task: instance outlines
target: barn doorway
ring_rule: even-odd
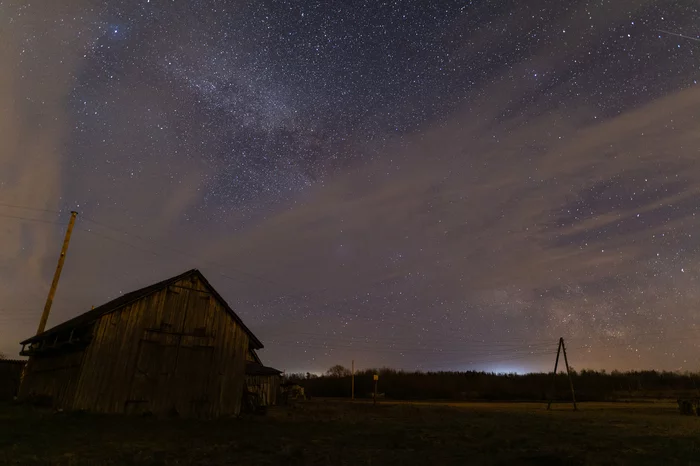
[[[189,417],[205,417],[210,407],[209,388],[214,354],[213,335],[207,331],[207,316],[210,311],[211,297],[209,293],[192,288],[180,288],[172,287],[168,289],[161,320],[159,327],[146,329],[139,345],[129,398],[124,409],[128,413],[167,415],[177,415]]]

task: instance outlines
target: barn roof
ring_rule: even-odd
[[[247,362],[245,374],[251,376],[260,376],[281,375],[282,371],[269,367],[264,366],[261,364],[254,362]]]
[[[251,347],[258,349],[263,348],[262,342],[252,333],[228,304],[211,285],[198,269],[193,269],[184,273],[143,288],[127,293],[113,300],[51,328],[37,335],[20,342],[23,345],[39,341],[56,334],[92,323],[104,315],[108,314],[136,301],[146,297],[172,284],[190,276],[194,275],[198,276],[211,291],[212,294],[223,304],[225,309],[242,328],[248,335],[251,341]]]

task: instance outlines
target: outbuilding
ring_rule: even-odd
[[[248,354],[248,358],[246,364],[246,387],[249,393],[253,394],[257,397],[258,401],[261,406],[273,406],[277,404],[279,392],[280,394],[281,371],[263,365],[255,350],[251,349]]]
[[[221,296],[198,270],[193,269],[182,274],[124,295],[24,341],[21,355],[30,356],[18,397],[25,400],[41,398],[57,408],[110,413],[136,413],[175,414],[185,417],[209,418],[240,413],[246,375],[247,353],[264,347]]]

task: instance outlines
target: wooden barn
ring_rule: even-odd
[[[246,365],[246,387],[249,392],[256,394],[261,406],[273,406],[277,404],[277,400],[280,390],[280,379],[281,371],[273,368],[264,366],[254,349],[250,349],[248,353]]]
[[[22,354],[30,357],[20,391],[20,399],[43,398],[57,408],[112,413],[135,413],[176,414],[181,416],[206,418],[239,414],[244,390],[247,353],[264,347],[198,270],[191,270],[180,275],[129,293],[22,342]]]
[[[16,360],[0,359],[0,401],[8,401],[13,400],[15,396],[17,396],[22,374],[26,361],[20,360]]]

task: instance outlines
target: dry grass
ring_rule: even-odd
[[[542,404],[520,403],[383,403],[375,407],[370,404],[319,400],[300,404],[292,408],[275,408],[264,417],[210,421],[196,421],[79,414],[59,414],[15,406],[0,406],[0,464],[148,464],[335,465],[512,464],[700,464],[700,418],[680,416],[675,405],[670,403],[618,404],[582,404],[580,412],[572,412],[568,404],[547,412]]]

